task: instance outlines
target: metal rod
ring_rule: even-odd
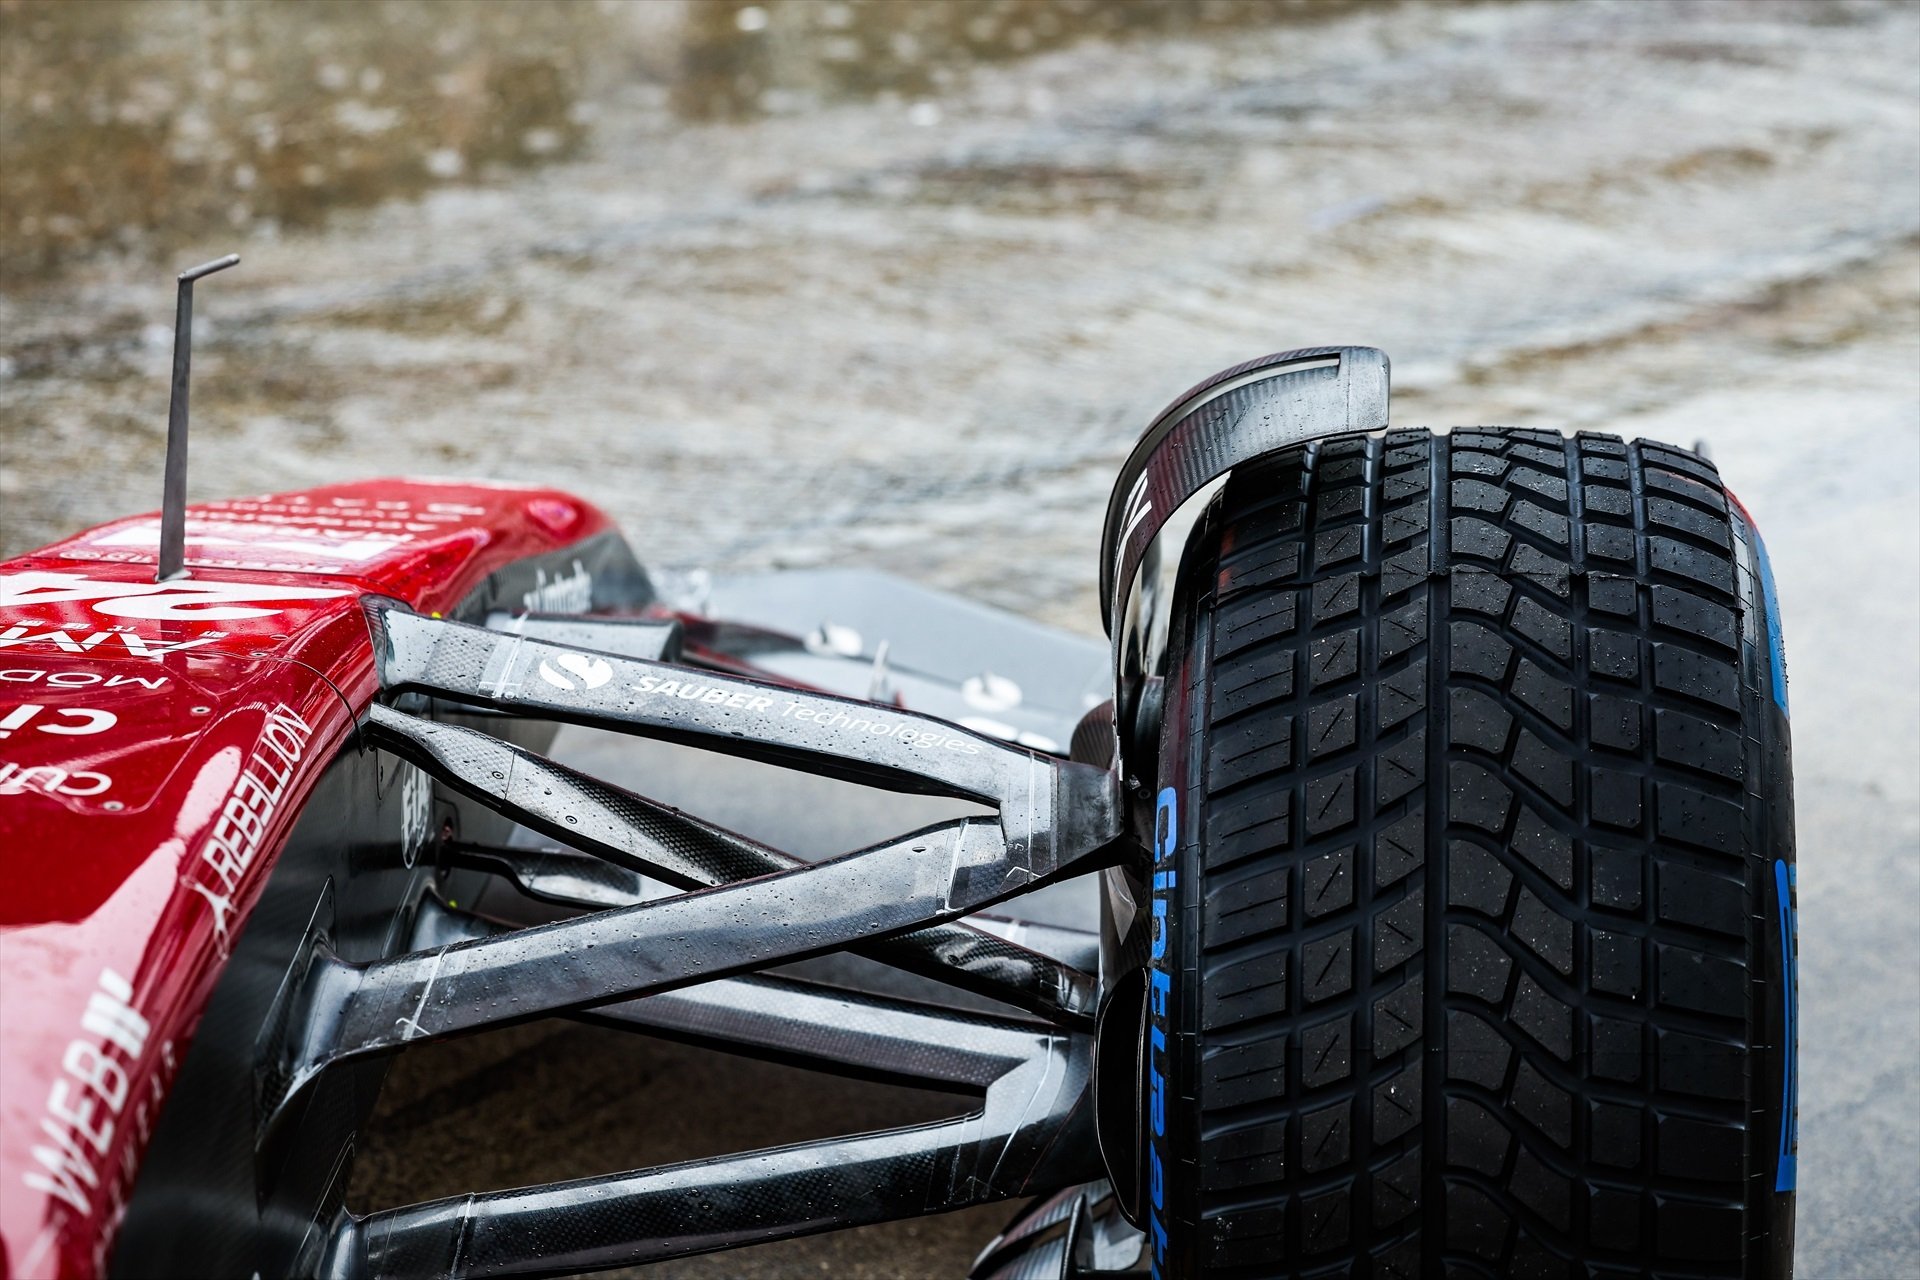
[[[235,253],[182,272],[178,277],[175,337],[156,581],[163,582],[187,576],[184,560],[184,536],[189,406],[193,282],[203,277],[235,265],[241,260]]]

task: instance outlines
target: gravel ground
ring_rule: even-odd
[[[1310,343],[1364,341],[1394,356],[1396,424],[1504,423],[1705,441],[1768,535],[1788,629],[1798,773],[1802,1016],[1800,1275],[1920,1277],[1920,327],[1920,5],[1588,3],[1399,6],[1038,44],[925,76],[876,60],[877,86],[851,86],[835,48],[894,11],[749,7],[603,9],[578,60],[578,100],[522,138],[555,141],[537,165],[490,164],[374,202],[174,237],[169,264],[241,250],[246,264],[201,290],[193,489],[200,496],[279,489],[380,472],[464,474],[561,484],[607,506],[650,561],[734,570],[849,562],[888,569],[1079,631],[1096,631],[1094,541],[1112,470],[1150,412],[1200,375],[1260,352]],[[375,1204],[901,1122],[945,1105],[901,1092],[823,1086],[781,1070],[563,1027],[432,1048],[401,1063],[357,1191]],[[123,237],[0,289],[0,555],[154,502],[164,419],[168,278]],[[651,1275],[956,1275],[1006,1215],[989,1209],[660,1268]],[[741,84],[741,41],[772,37],[748,100],[709,91]],[[479,1124],[444,1112],[483,1099]]]

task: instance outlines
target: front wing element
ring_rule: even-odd
[[[1118,747],[1152,739],[1152,726],[1138,721],[1143,705],[1152,710],[1146,689],[1164,653],[1168,602],[1161,597],[1159,536],[1177,511],[1235,468],[1262,456],[1343,433],[1381,431],[1388,425],[1390,366],[1386,355],[1378,349],[1346,346],[1306,348],[1270,355],[1229,368],[1186,392],[1151,423],[1119,471],[1104,519],[1100,572],[1102,617],[1112,642]]]

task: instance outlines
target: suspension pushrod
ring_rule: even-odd
[[[582,651],[533,638],[418,615],[391,601],[370,598],[366,605],[379,681],[387,691],[418,690],[493,709],[681,742],[891,789],[977,799],[1009,812],[1031,799],[1031,777],[1040,772],[1084,772],[1110,791],[1106,772],[1005,744],[931,716],[702,669]]]

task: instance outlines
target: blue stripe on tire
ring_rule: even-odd
[[[1781,937],[1784,1002],[1783,1031],[1786,1051],[1782,1085],[1783,1090],[1776,1183],[1776,1192],[1794,1192],[1797,1181],[1797,922],[1794,909],[1795,868],[1783,860],[1775,860],[1775,876]]]

